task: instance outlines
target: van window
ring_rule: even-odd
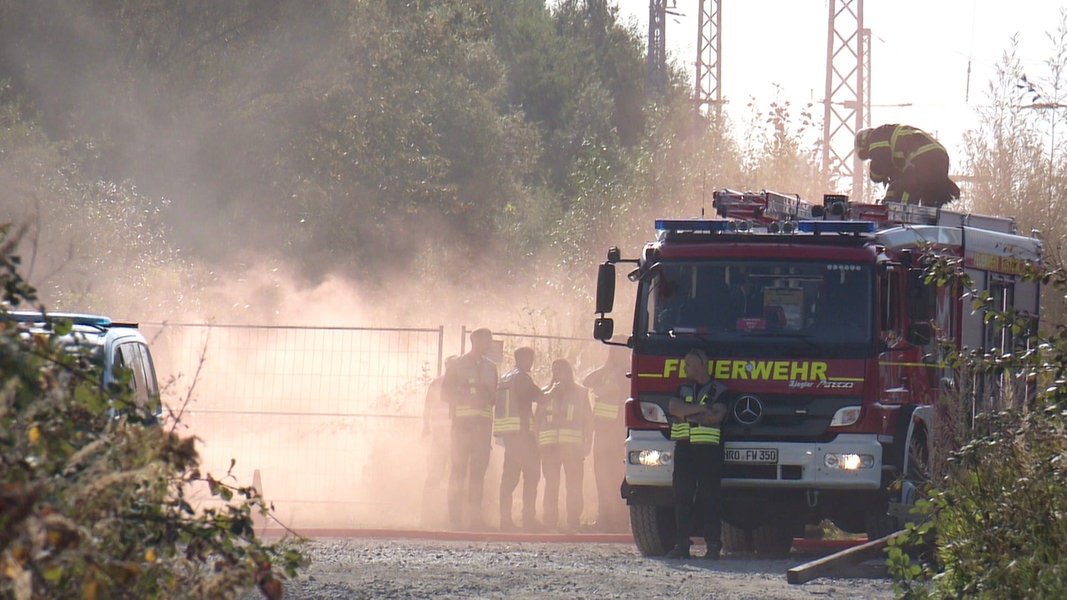
[[[146,346],[138,342],[126,342],[116,347],[114,354],[114,366],[131,371],[130,386],[134,401],[139,407],[154,407],[158,404],[159,390],[150,354]]]

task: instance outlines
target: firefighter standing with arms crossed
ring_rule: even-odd
[[[489,461],[491,448],[493,408],[498,383],[496,366],[488,357],[493,342],[490,329],[480,328],[470,333],[471,349],[451,363],[446,370],[442,390],[451,407],[452,415],[450,464],[451,470],[448,489],[448,509],[450,525],[454,529],[484,529],[485,523],[482,508],[485,475]]]
[[[494,412],[494,422],[493,433],[505,448],[500,486],[500,527],[503,532],[516,530],[512,514],[513,494],[522,476],[522,526],[527,531],[535,531],[539,529],[536,519],[536,507],[537,489],[540,478],[540,461],[533,421],[533,403],[539,401],[544,393],[529,374],[534,364],[535,353],[531,347],[520,347],[514,351],[515,366],[501,377]]]
[[[724,458],[720,425],[727,415],[727,407],[722,397],[725,387],[710,378],[708,358],[704,350],[694,349],[684,357],[687,381],[679,387],[679,398],[672,398],[667,410],[672,417],[671,438],[675,443],[672,484],[675,500],[677,535],[676,546],[666,554],[668,558],[690,558],[690,535],[694,522],[704,522],[703,536],[707,546],[706,559],[718,560],[721,549],[721,477]]]

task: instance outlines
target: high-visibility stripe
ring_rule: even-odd
[[[898,126],[893,129],[889,141],[889,145],[893,148],[895,148],[898,142],[898,140],[901,136],[906,134],[905,128],[901,126]]]
[[[538,446],[567,445],[583,445],[585,438],[584,430],[576,428],[576,407],[572,402],[567,402],[565,407],[561,405],[561,399],[554,398],[548,412],[544,415],[544,421],[540,424],[543,428],[538,435]],[[557,414],[556,410],[561,409]]]
[[[688,440],[690,435],[690,426],[688,422],[680,422],[678,423],[673,423],[671,426],[670,436],[672,440],[679,441],[684,440]]]
[[[696,424],[692,424],[688,422],[672,423],[671,430],[671,439],[677,441],[683,441],[687,440],[691,443],[702,444],[721,444],[721,430],[719,426],[711,426]],[[683,387],[682,400],[687,404],[698,404],[705,407],[710,396],[705,393],[700,397],[699,401],[695,401],[694,396],[695,391],[692,386]]]
[[[580,445],[583,441],[583,433],[581,430],[573,429],[560,429],[558,432],[558,444],[567,444]]]
[[[488,419],[492,419],[492,411],[488,408],[478,408],[463,406],[457,406],[455,410],[455,417],[483,417]]]
[[[618,417],[620,410],[620,405],[612,403],[598,401],[594,403],[593,411],[594,416],[602,418],[614,420]]]
[[[936,142],[931,142],[919,147],[919,148],[912,152],[909,158],[913,158],[930,151],[937,150],[942,146]]]
[[[495,433],[516,432],[520,431],[521,420],[519,416],[511,417],[495,418],[493,424],[493,430]]]
[[[518,416],[512,416],[512,401],[513,395],[510,387],[501,387],[498,398],[493,410],[494,414],[493,429],[493,433],[502,433],[515,432],[519,430],[520,420]],[[505,386],[510,385],[510,380],[500,385]]]
[[[721,431],[719,427],[715,426],[693,425],[690,428],[690,433],[689,442],[699,444],[719,444],[721,440]]]
[[[538,446],[559,445],[581,445],[585,439],[582,430],[572,429],[551,429],[540,432],[538,438]]]
[[[672,422],[670,436],[671,434],[671,439],[676,441],[689,439],[691,427],[689,423],[685,421],[673,423]],[[688,404],[693,404],[693,391],[689,388],[685,388],[685,393],[682,398],[683,401]]]

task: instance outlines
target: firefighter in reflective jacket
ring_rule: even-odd
[[[453,361],[446,370],[442,390],[451,406],[452,416],[448,509],[450,524],[454,529],[481,529],[485,526],[482,504],[484,480],[490,457],[492,424],[492,409],[497,389],[497,368],[488,356],[492,346],[491,330],[481,328],[470,333],[471,350]]]
[[[545,480],[543,504],[543,521],[548,528],[557,528],[559,524],[559,494],[562,468],[566,481],[566,531],[575,531],[579,528],[583,504],[583,481],[584,459],[591,449],[592,433],[592,414],[587,390],[576,383],[572,366],[566,359],[557,359],[552,364],[552,381],[537,409],[535,417],[543,473]]]
[[[629,393],[629,381],[627,373],[630,366],[630,356],[627,347],[611,346],[604,364],[586,376],[581,383],[593,394],[593,468],[598,500],[597,529],[605,531],[625,530],[628,522],[628,513],[626,505],[621,496],[620,487],[625,475],[625,427],[622,408]]]
[[[718,559],[721,551],[721,477],[723,461],[723,450],[720,425],[727,415],[727,407],[722,397],[725,387],[710,378],[708,357],[703,350],[693,349],[684,358],[687,381],[680,386],[679,398],[672,398],[667,409],[672,418],[670,434],[675,443],[672,487],[675,502],[677,537],[675,547],[667,553],[667,558],[690,558],[690,536],[695,523],[704,523],[703,534],[707,547],[705,558]]]
[[[959,197],[960,189],[949,177],[949,157],[944,147],[928,133],[906,125],[888,124],[872,129],[863,129],[857,133],[855,140],[856,155],[862,160],[870,160],[870,177],[873,182],[889,184],[884,200],[889,201],[938,207]]]
[[[536,507],[537,489],[540,478],[540,463],[537,440],[533,422],[533,403],[539,401],[543,394],[541,388],[533,381],[530,372],[534,363],[535,353],[531,347],[520,347],[514,351],[515,366],[501,377],[494,412],[493,433],[504,447],[504,455],[499,494],[500,504],[500,528],[504,531],[514,530],[512,506],[513,495],[521,476],[523,489],[522,498],[522,525],[525,530],[532,531],[539,529],[536,519]]]

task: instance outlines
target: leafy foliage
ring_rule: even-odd
[[[958,445],[951,452],[944,477],[917,506],[917,512],[930,520],[909,528],[888,549],[888,566],[898,580],[897,587],[907,597],[1061,597],[1067,589],[1067,572],[1062,550],[1067,545],[1066,494],[1067,418],[1067,328],[1058,325],[1053,333],[1038,337],[1028,316],[1012,310],[999,310],[990,293],[977,289],[957,260],[939,259],[930,263],[927,282],[951,286],[971,299],[972,310],[984,314],[986,323],[997,331],[1011,331],[1013,343],[1009,348],[961,349],[947,347],[946,363],[956,370],[960,390],[943,398],[942,415],[962,421],[953,431]],[[1025,279],[1044,281],[1061,296],[1067,288],[1067,278],[1060,267],[1041,268],[1035,265],[1029,268]],[[986,393],[996,392],[988,405],[976,397],[976,389],[966,382],[984,380]],[[928,549],[916,557],[914,548]]]
[[[97,598],[230,597],[239,589],[257,586],[266,598],[280,598],[283,574],[294,575],[302,556],[286,543],[266,544],[255,536],[252,517],[270,514],[256,490],[199,472],[195,440],[155,424],[149,411],[124,398],[126,372],[112,389],[102,389],[103,365],[86,353],[71,353],[60,341],[70,330],[70,323],[57,322],[50,336],[29,336],[12,320],[0,319],[0,596],[17,598],[68,597]],[[6,226],[0,247],[0,277],[5,289],[3,307],[35,302],[35,290],[21,279]],[[125,406],[117,419],[108,408]],[[198,510],[192,503],[211,500]]]
[[[1017,56],[1018,40],[1014,38],[997,66],[995,79],[987,84],[988,103],[978,110],[981,120],[979,127],[965,134],[966,154],[964,161],[965,170],[973,175],[965,195],[967,208],[980,212],[1010,215],[1017,218],[1020,232],[1037,231],[1044,241],[1047,253],[1061,257],[1067,230],[1062,202],[1067,183],[1067,154],[1062,127],[1067,89],[1067,11],[1061,11],[1061,18],[1054,33],[1049,34],[1050,56],[1042,73],[1029,72]],[[1046,292],[1043,298],[1046,308],[1042,316],[1046,322],[1063,323],[1065,316],[1062,303]]]

